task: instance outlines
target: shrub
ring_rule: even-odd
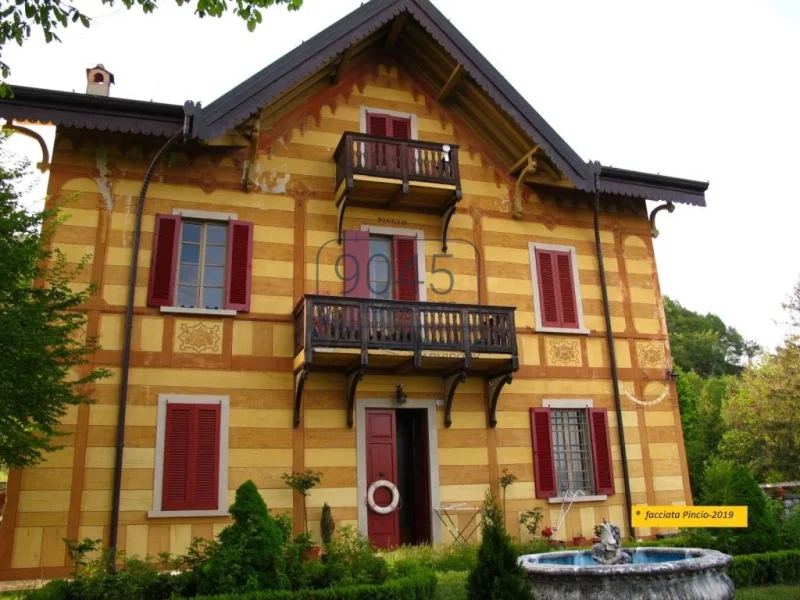
[[[701,488],[701,499],[703,505],[737,506],[746,505],[748,509],[748,525],[746,529],[721,528],[715,529],[708,538],[710,545],[706,546],[728,553],[737,554],[767,552],[774,549],[778,535],[778,527],[772,514],[767,505],[767,500],[752,474],[744,467],[721,460],[712,460],[706,467]],[[694,535],[707,536],[709,532],[697,531]]]
[[[517,563],[517,555],[505,528],[502,511],[488,491],[481,513],[482,540],[478,553],[478,564],[469,574],[467,588],[467,600],[531,600],[531,593],[526,581],[524,571]]]
[[[335,524],[332,516],[331,509],[327,502],[324,502],[322,509],[320,527],[321,538],[322,542],[326,548],[331,542],[335,528]]]
[[[303,590],[299,592],[268,590],[251,592],[239,595],[229,594],[223,595],[198,597],[197,600],[433,600],[436,590],[436,575],[432,572],[417,568],[409,571],[398,573],[398,577],[392,578],[380,584],[361,584],[314,590]]]
[[[291,589],[291,583],[286,574],[283,546],[283,534],[276,520],[270,516],[267,507],[253,482],[248,480],[237,489],[235,500],[229,509],[234,522],[221,532],[218,540],[209,550],[209,558],[199,570],[198,588],[200,593],[240,592],[263,589]]]
[[[389,568],[386,561],[372,552],[371,542],[362,536],[351,526],[343,526],[340,531],[338,536],[332,539],[327,549],[327,558],[322,567],[312,564],[316,561],[309,561],[307,569],[308,585],[313,588],[321,588],[340,585],[353,585],[371,583],[379,584],[385,581],[389,574]]]
[[[783,547],[786,549],[791,549],[800,550],[800,506],[794,506],[790,513],[783,521],[780,528],[780,535]]]
[[[783,551],[757,554],[735,556],[728,572],[737,588],[744,587],[783,584],[800,584],[800,551],[796,550]]]

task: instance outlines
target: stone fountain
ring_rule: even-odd
[[[594,600],[731,600],[735,587],[725,571],[733,558],[717,551],[691,548],[622,548],[619,528],[604,519],[600,527],[600,542],[593,545],[591,551],[564,551],[520,556],[518,562],[527,572],[527,578],[537,600],[577,600],[587,598]]]

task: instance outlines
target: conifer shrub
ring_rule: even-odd
[[[517,553],[505,528],[503,511],[488,491],[481,512],[482,521],[481,525],[482,539],[478,554],[477,566],[469,573],[467,585],[467,600],[532,600],[531,592],[526,579],[524,569],[517,564]]]
[[[229,510],[234,522],[221,532],[218,540],[209,551],[209,558],[198,571],[198,591],[202,594],[230,593],[258,590],[291,589],[291,582],[286,573],[286,563],[283,552],[283,533],[278,523],[270,514],[264,501],[253,482],[248,480],[237,489],[235,499]]]

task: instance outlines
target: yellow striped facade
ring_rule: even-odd
[[[243,191],[241,161],[208,153],[177,153],[148,189],[137,280],[120,511],[119,548],[130,554],[182,553],[193,537],[214,537],[228,521],[226,517],[148,518],[153,499],[158,394],[223,394],[230,397],[228,494],[248,478],[254,481],[272,510],[291,513],[296,505],[280,476],[298,466],[323,471],[322,484],[308,497],[308,525],[317,533],[322,503],[331,504],[336,525],[358,524],[356,429],[347,428],[344,376],[312,373],[306,384],[301,430],[292,427],[295,293],[298,273],[304,292],[342,296],[343,284],[334,267],[342,249],[336,242],[335,167],[332,155],[344,131],[359,131],[360,106],[416,114],[419,140],[459,144],[463,198],[450,225],[448,256],[436,264],[453,272],[453,291],[437,293],[450,285],[446,275],[433,273],[433,256],[442,251],[438,216],[350,207],[344,229],[373,225],[421,230],[425,236],[427,301],[477,303],[480,284],[488,291],[484,304],[515,307],[520,370],[500,396],[496,429],[487,428],[484,382],[471,378],[457,389],[450,428],[445,428],[443,407],[437,406],[440,501],[478,505],[506,467],[520,479],[507,490],[508,528],[516,536],[518,513],[540,505],[545,509],[545,524],[555,524],[560,506],[535,498],[529,410],[547,399],[592,399],[595,407],[608,409],[616,493],[603,502],[575,503],[559,537],[589,536],[603,517],[626,529],[624,486],[591,211],[529,194],[521,221],[512,219],[513,186],[488,155],[473,150],[481,141],[456,137],[453,118],[444,107],[416,89],[395,67],[379,66],[329,104],[267,125],[281,132],[257,158],[255,191]],[[92,363],[112,371],[91,390],[92,403],[69,410],[63,421],[63,449],[49,455],[41,466],[10,475],[7,513],[14,521],[3,525],[7,563],[0,558],[0,577],[9,578],[59,572],[67,563],[62,537],[109,539],[124,320],[136,200],[143,175],[156,146],[134,137],[59,129],[53,155],[50,194],[64,203],[69,216],[53,243],[74,263],[89,253],[93,258],[75,285],[96,284],[98,289],[87,305],[89,335],[97,335],[102,348]],[[145,304],[155,216],[176,209],[234,212],[254,224],[251,312],[224,318],[163,313]],[[624,389],[641,400],[657,399],[668,385],[669,348],[650,230],[645,213],[603,212],[601,232],[617,360]],[[674,387],[659,404],[643,406],[621,396],[633,504],[670,505],[691,502]],[[586,336],[536,332],[528,242],[571,246],[576,248]],[[402,376],[408,398],[442,399],[442,378],[411,375]],[[398,377],[365,375],[356,400],[393,398]],[[218,342],[200,349],[185,342],[182,332],[199,324]],[[304,253],[295,244],[297,222],[304,222]],[[658,532],[638,530],[639,537]]]

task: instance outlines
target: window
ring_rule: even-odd
[[[149,516],[179,516],[183,513],[194,516],[202,516],[208,513],[224,512],[227,506],[227,467],[229,399],[223,396],[195,396],[161,395],[159,399],[156,450],[156,462],[154,488],[154,507]]]
[[[529,245],[536,326],[537,331],[544,331],[578,333],[588,333],[584,326],[578,273],[576,252],[574,247],[543,244],[531,242]]]
[[[346,230],[344,234],[344,271],[343,275],[345,296],[352,297],[392,300],[415,301],[419,299],[417,238],[405,235],[374,234],[366,231]]]
[[[249,311],[250,298],[253,224],[227,217],[202,219],[202,211],[184,211],[188,218],[178,215],[157,215],[151,262],[148,296],[148,305],[184,311]]]
[[[546,407],[531,409],[531,426],[536,492],[536,498],[562,497],[567,491],[582,491],[587,495],[600,494],[609,495],[614,493],[614,480],[606,409],[591,409],[591,401],[545,401]]]
[[[401,139],[411,139],[411,120],[410,116],[396,116],[387,114],[370,112],[368,110],[366,118],[366,132],[369,134]]]
[[[181,232],[177,297],[177,305],[186,308],[219,309],[223,307],[223,297],[225,278],[227,225],[211,222],[204,223],[200,222],[184,221],[181,225]]]
[[[551,414],[551,423],[556,482],[558,495],[562,495],[569,490],[582,490],[589,495],[594,493],[591,456],[591,444],[589,436],[588,419],[588,412],[584,409],[552,409]]]

